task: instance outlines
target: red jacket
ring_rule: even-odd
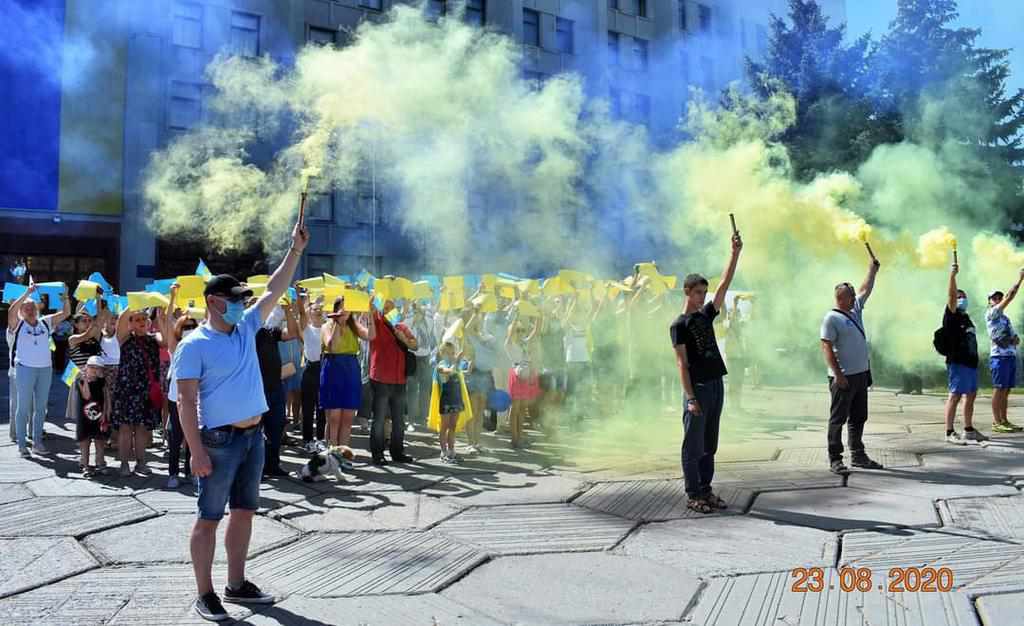
[[[406,384],[405,365],[405,351],[403,346],[398,342],[383,316],[379,311],[374,311],[374,318],[376,334],[371,343],[370,364],[370,379],[379,383],[394,384]],[[398,324],[394,327],[407,335],[412,335],[411,331],[403,324]]]

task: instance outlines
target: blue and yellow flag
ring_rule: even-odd
[[[78,367],[73,362],[69,361],[67,366],[62,376],[62,380],[68,387],[72,386],[80,371]]]
[[[209,279],[212,278],[212,272],[208,268],[205,263],[201,258],[194,273],[196,275],[201,276],[205,279]]]

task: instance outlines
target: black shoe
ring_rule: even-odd
[[[372,464],[376,466],[384,466],[388,464],[387,460],[382,456],[377,457],[372,457]]]
[[[865,469],[879,470],[884,469],[883,465],[871,459],[866,455],[859,455],[852,458],[851,463],[854,467]]]
[[[271,468],[264,471],[263,474],[264,477],[288,477],[289,473],[281,468],[277,467],[275,468]]]
[[[849,467],[848,469],[840,458],[831,462],[830,466],[830,470],[833,474],[842,475],[848,475],[850,472]]]
[[[209,592],[196,599],[194,606],[196,613],[205,620],[218,622],[231,619],[229,614],[224,608],[219,598],[215,592]]]
[[[238,590],[233,590],[229,587],[225,587],[224,597],[225,601],[234,603],[253,604],[272,604],[276,601],[273,596],[263,592],[254,584],[246,579]]]
[[[415,458],[406,454],[400,454],[396,455],[392,454],[392,462],[401,463],[411,463],[415,461]]]

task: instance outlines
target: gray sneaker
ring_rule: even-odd
[[[45,445],[41,441],[37,444],[33,443],[33,451],[38,455],[45,455],[49,453],[49,452]]]
[[[953,432],[945,436],[945,442],[955,445],[965,445],[966,441],[960,433],[953,431]]]
[[[31,459],[32,455],[30,451],[27,447],[22,447],[20,448],[19,449],[19,453],[21,457],[27,459]]]
[[[964,439],[968,441],[984,442],[989,440],[989,438],[981,433],[981,432],[975,429],[973,430],[965,431],[964,435]]]

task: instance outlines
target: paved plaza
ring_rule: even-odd
[[[250,554],[248,577],[281,600],[254,613],[238,605],[226,605],[240,623],[258,625],[486,626],[519,624],[765,626],[830,625],[1013,626],[1024,619],[1024,436],[998,436],[988,448],[950,446],[942,442],[942,400],[938,395],[902,396],[875,390],[866,438],[870,453],[887,467],[840,477],[828,473],[824,446],[827,396],[820,388],[750,390],[744,401],[758,412],[725,414],[715,489],[731,506],[707,517],[687,511],[678,469],[679,417],[667,407],[651,417],[577,437],[565,430],[557,444],[534,432],[528,451],[513,452],[503,434],[485,436],[486,453],[454,467],[440,463],[432,434],[410,434],[408,449],[418,463],[373,467],[364,451],[345,482],[306,483],[286,478],[265,481]],[[194,597],[187,536],[196,510],[191,486],[165,491],[166,467],[159,450],[152,449],[153,477],[84,479],[79,473],[73,423],[48,422],[52,456],[23,460],[5,436],[0,444],[0,624],[204,624],[189,608]],[[949,568],[953,575],[952,592],[889,592],[890,568]],[[792,592],[793,568],[822,568],[824,586],[819,592]],[[871,568],[870,590],[843,592],[841,568]],[[222,587],[227,573],[221,544],[214,567],[215,583]],[[1024,401],[1012,398],[1010,420],[1024,423]],[[291,447],[284,463],[295,471],[304,457]],[[988,425],[987,398],[978,400],[979,425]],[[51,416],[64,413],[57,382]],[[365,436],[357,435],[354,445],[365,450]]]

